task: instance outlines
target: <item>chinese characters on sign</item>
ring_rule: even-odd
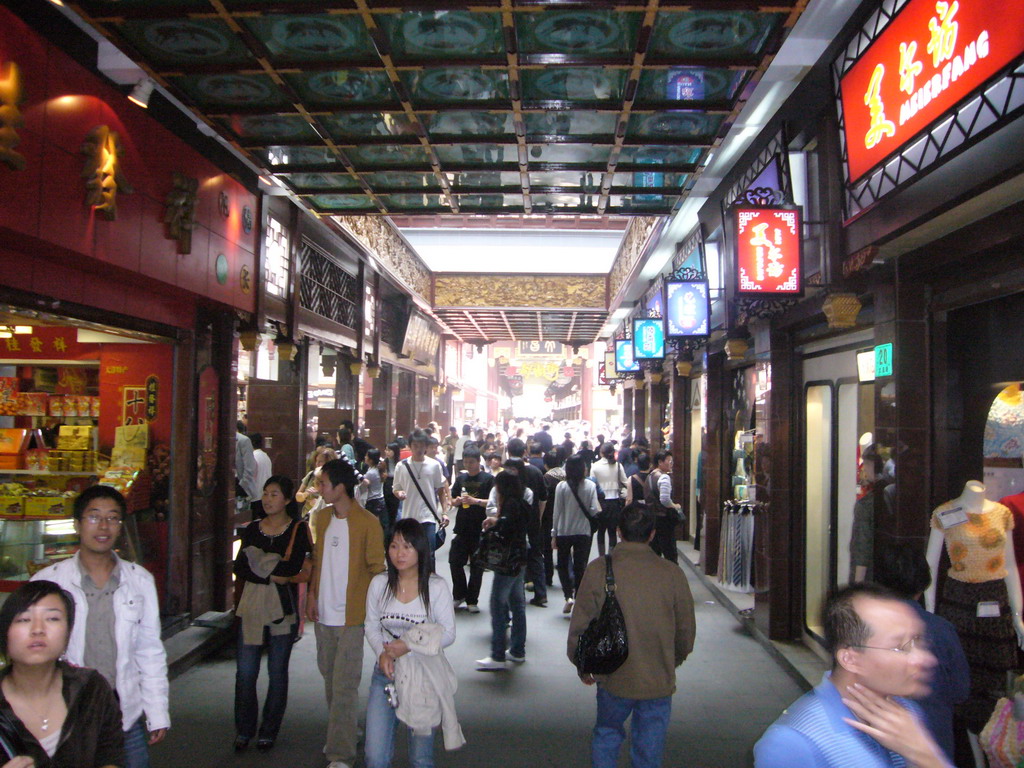
[[[615,371],[618,373],[623,373],[640,372],[640,363],[635,360],[634,355],[633,341],[630,339],[619,339],[615,341]]]
[[[802,290],[801,223],[800,208],[739,208],[735,210],[737,254],[737,291],[742,294],[775,295],[800,295]]]
[[[17,130],[24,125],[24,119],[18,107],[23,100],[23,90],[21,74],[17,64],[13,62],[8,62],[0,66],[0,161],[13,170],[24,170],[26,163],[25,157],[15,150],[21,142]]]
[[[659,318],[648,318],[644,319],[634,319],[633,324],[633,334],[634,358],[638,360],[648,360],[663,359],[665,355],[665,337],[663,320]]]
[[[668,281],[666,285],[667,324],[666,335],[670,337],[699,337],[708,335],[710,315],[709,306],[709,285],[707,281]]]
[[[538,339],[531,341],[517,341],[517,349],[519,355],[548,355],[560,357],[563,356],[562,344],[558,342],[550,340],[539,341]]]
[[[846,140],[850,182],[855,182],[908,142],[1024,51],[1024,2],[994,3],[989,0],[909,0],[839,81]]]
[[[90,131],[81,147],[81,152],[86,158],[81,177],[86,180],[86,205],[93,207],[108,220],[113,221],[117,217],[116,196],[118,191],[130,195],[133,190],[126,178],[122,164],[124,150],[119,133],[112,130],[106,125],[100,125]]]

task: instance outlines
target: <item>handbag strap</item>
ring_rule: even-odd
[[[606,563],[605,586],[606,594],[611,595],[615,594],[615,582],[612,563],[612,559],[610,554],[604,556]]]
[[[437,524],[441,526],[441,521],[434,509],[433,506],[419,484],[414,474],[411,469],[410,460],[406,459],[402,461],[410,477],[420,496],[430,511]]]
[[[299,522],[294,520],[293,524],[291,536],[283,558],[284,561],[290,560],[292,553],[298,528],[299,528]]]
[[[589,521],[593,522],[595,518],[590,513],[582,502],[575,488],[567,481],[565,482],[584,515]]]

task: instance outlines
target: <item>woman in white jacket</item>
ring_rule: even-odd
[[[416,654],[403,637],[410,630],[421,626],[436,625],[440,628],[440,650],[450,645],[455,641],[454,609],[450,589],[442,578],[432,573],[430,566],[431,551],[424,528],[416,519],[406,518],[397,523],[387,550],[387,571],[374,577],[368,589],[365,634],[377,657],[371,681],[366,721],[365,754],[367,768],[389,768],[392,759],[398,716],[396,709],[401,691],[395,687],[395,662],[410,653]],[[409,754],[412,768],[433,768],[433,732],[420,736],[409,728]],[[446,732],[451,724],[445,723]]]

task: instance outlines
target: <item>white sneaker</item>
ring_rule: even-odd
[[[471,604],[466,606],[467,611],[472,614],[476,614],[480,613],[480,609],[477,604]]]
[[[568,615],[572,613],[574,602],[574,600],[570,598],[564,605],[562,613]]]
[[[487,657],[476,661],[476,671],[503,671],[507,669],[507,662],[503,661],[497,661],[488,656]]]
[[[328,768],[351,768],[348,764],[341,761],[333,761],[329,763]]]
[[[465,601],[460,599],[461,600],[455,600],[453,603],[453,610],[457,610],[464,606],[465,605]]]
[[[523,656],[518,656],[508,653],[506,656],[507,660],[517,664],[521,664],[525,663],[526,659],[525,655]]]

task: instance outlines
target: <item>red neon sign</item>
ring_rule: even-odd
[[[910,0],[839,82],[844,120],[850,182],[856,181],[931,124],[1024,51],[1024,2],[997,3],[990,0]]]
[[[768,295],[800,295],[802,291],[801,215],[799,208],[735,208],[737,255],[737,292],[741,294]]]

